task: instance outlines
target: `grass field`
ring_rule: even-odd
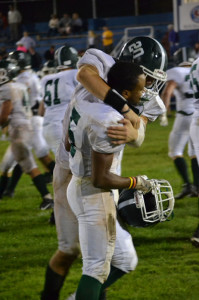
[[[183,198],[185,199],[176,201],[173,220],[146,229],[130,228],[139,259],[137,269],[124,277],[109,288],[108,299],[115,300],[199,300],[199,249],[191,245],[190,239],[198,223],[198,198]],[[48,224],[50,211],[39,211],[40,197],[27,175],[23,175],[18,185],[15,196],[11,199],[5,198],[0,201],[0,300],[39,300],[40,294],[43,287],[45,270],[47,263],[57,247],[56,232],[55,227]],[[181,190],[181,181],[171,161],[167,155],[167,142],[174,118],[170,117],[168,127],[160,127],[158,120],[147,128],[146,140],[140,149],[134,149],[126,147],[123,160],[123,176],[130,176],[145,174],[152,178],[163,178],[169,180],[173,187],[175,193]],[[60,298],[64,300],[76,289],[81,273],[82,262],[80,257],[72,267],[63,287]],[[9,142],[0,142],[0,159],[1,159]],[[52,186],[49,187],[52,192]]]

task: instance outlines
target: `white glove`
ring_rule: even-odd
[[[168,126],[168,119],[166,113],[166,112],[160,116],[160,126]]]
[[[138,175],[140,176],[136,176],[136,184],[135,189],[139,190],[145,193],[150,192],[151,188],[152,190],[153,185],[153,181],[149,180],[146,175]]]

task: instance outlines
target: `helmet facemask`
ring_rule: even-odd
[[[9,78],[6,70],[2,68],[0,68],[0,85],[2,85],[9,81]]]
[[[10,81],[18,75],[19,71],[19,67],[7,60],[1,62],[0,71],[0,85],[6,84],[5,83]]]
[[[144,195],[142,191],[135,191],[136,207],[140,208],[143,220],[148,223],[152,223],[163,222],[167,220],[171,215],[173,211],[174,205],[174,200],[173,191],[171,186],[169,182],[165,180],[161,180],[154,179],[150,180],[152,181],[153,187],[150,193]]]
[[[146,87],[144,92],[141,98],[141,103],[148,101],[150,101],[153,97],[158,95],[160,91],[163,87],[166,82],[167,78],[167,73],[159,69],[155,69],[153,72],[143,66],[141,66],[146,76],[146,83],[147,81],[147,76],[153,79],[152,83],[151,85]]]

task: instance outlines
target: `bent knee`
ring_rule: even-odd
[[[58,246],[59,252],[63,253],[63,255],[67,256],[69,255],[78,257],[78,256],[80,253],[80,248],[79,243],[77,243],[72,246],[66,245],[65,243],[59,242],[59,248]]]
[[[128,272],[135,270],[136,267],[138,263],[138,257],[136,252],[135,249],[133,249],[127,252],[126,250],[122,255],[121,255],[116,258],[118,259],[113,260],[112,263],[113,266],[121,270],[126,273],[130,273]]]

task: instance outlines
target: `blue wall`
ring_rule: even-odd
[[[113,31],[114,35],[114,44],[116,45],[122,37],[126,27],[149,26],[153,26],[155,38],[161,42],[163,37],[167,31],[167,25],[173,22],[173,13],[162,13],[164,14],[159,14],[136,16],[120,17],[93,19],[88,19],[88,29],[92,29],[96,31],[99,35],[99,40],[102,32],[102,28],[105,24]],[[63,39],[58,37],[50,39],[47,39],[46,37],[48,29],[48,22],[41,22],[39,23],[35,23],[27,24],[23,26],[23,30],[29,31],[34,38],[37,35],[39,35],[46,38],[37,42],[37,51],[41,54],[50,47],[51,44],[54,44],[57,48],[66,43],[67,43],[73,46],[78,50],[87,49],[87,31],[84,32],[81,37],[68,37]],[[181,31],[179,34],[179,47],[186,46],[193,46],[196,41],[199,41],[199,30],[193,30],[191,31]],[[2,42],[0,46],[4,46],[6,44]],[[15,48],[15,45],[12,46]]]
[[[138,26],[146,26],[165,25],[163,24],[168,25],[169,23],[173,23],[173,13],[166,13],[162,14],[146,15],[138,16],[118,17],[109,18],[93,19],[89,19],[88,22],[89,29],[97,30],[101,29],[105,24],[109,27],[117,27]]]

